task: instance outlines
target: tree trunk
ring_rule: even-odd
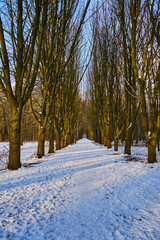
[[[78,130],[76,130],[76,132],[74,134],[74,143],[76,143],[78,139]]]
[[[61,148],[61,133],[57,131],[56,134],[56,150],[60,150]]]
[[[91,132],[91,140],[95,140],[96,141],[94,142],[98,142],[98,130],[96,128],[95,133],[95,139],[94,139],[93,135],[94,136],[93,132]]]
[[[148,163],[153,163],[157,162],[156,157],[156,140],[152,139],[154,140],[152,140],[149,142],[148,143]]]
[[[107,125],[106,129],[106,133],[105,137],[106,139],[106,145],[108,149],[112,147],[111,145],[111,141],[110,132],[109,125]]]
[[[97,134],[97,141],[99,144],[103,144],[102,143],[101,131],[99,127]]]
[[[127,129],[126,136],[125,145],[124,154],[132,155],[131,154],[131,150],[132,136],[132,131],[129,129]]]
[[[23,146],[23,137],[21,135],[20,140],[20,145]]]
[[[114,140],[114,151],[118,151],[118,139],[116,137]]]
[[[37,156],[38,158],[42,158],[44,156],[45,152],[44,148],[45,148],[44,144],[45,146],[45,132],[44,128],[39,127],[38,136],[38,141]]]
[[[63,134],[63,137],[61,139],[62,144],[62,148],[65,148],[66,147],[65,142],[65,136]]]
[[[124,154],[132,155],[131,154],[131,144],[129,139],[127,138],[125,142],[125,147]]]
[[[70,134],[70,144],[73,144],[74,143],[74,139],[73,134]]]
[[[65,137],[64,142],[65,147],[67,147],[69,144],[69,135],[68,133]]]
[[[9,151],[9,158],[8,169],[12,170],[16,170],[20,168],[21,167],[20,156],[20,134],[21,118],[21,116],[20,112],[19,114],[15,114],[17,115],[11,119],[10,126],[10,134]],[[19,115],[18,117],[16,116]]]
[[[66,148],[69,144],[69,133],[65,135],[64,140],[64,145]]]
[[[3,133],[1,129],[0,131],[0,142],[4,141],[3,140]]]
[[[54,123],[53,120],[50,124],[49,135],[49,149],[48,153],[54,153]]]

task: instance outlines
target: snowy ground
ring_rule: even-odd
[[[24,166],[20,169],[16,171],[0,171],[0,239],[23,240],[27,239],[32,240],[41,240],[45,239],[58,240],[118,240],[122,239],[129,240],[136,240],[143,239],[156,240],[160,239],[160,155],[158,155],[159,163],[152,165],[146,165],[147,149],[142,147],[136,147],[132,149],[132,160],[140,160],[138,161],[129,161],[130,159],[123,154],[123,147],[120,148],[117,155],[113,150],[109,150],[84,138],[75,144],[57,152],[53,155],[47,155],[40,164],[32,164],[39,160],[33,157],[28,161],[29,156],[36,151],[36,147],[33,143],[29,146],[27,142],[22,148],[22,153]],[[32,165],[24,165],[29,162]]]

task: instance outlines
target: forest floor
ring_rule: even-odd
[[[25,143],[22,147],[22,168],[16,171],[0,170],[0,239],[23,240],[41,240],[45,239],[58,240],[119,240],[123,239],[128,240],[137,240],[141,239],[148,240],[160,240],[160,155],[157,156],[158,163],[146,165],[147,153],[146,147],[133,147],[131,156],[123,155],[123,145],[116,154],[113,149],[109,150],[105,147],[84,138],[62,150],[57,151],[53,154],[47,155],[40,160],[35,157],[36,143]]]

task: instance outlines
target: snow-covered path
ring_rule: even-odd
[[[42,163],[28,167],[24,167],[16,171],[4,171],[0,173],[0,239],[29,239],[77,240],[116,240],[125,239],[127,240],[150,239],[160,240],[160,163],[152,165],[147,165],[143,162],[126,162],[125,157],[122,153],[123,149],[116,155],[112,149],[108,150],[104,147],[93,143],[84,138],[75,144],[44,158]],[[146,153],[146,148],[135,148],[135,156],[145,157]],[[35,158],[27,162],[37,161]]]

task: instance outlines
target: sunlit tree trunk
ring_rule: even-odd
[[[54,120],[52,119],[50,124],[49,133],[49,149],[48,153],[54,153]]]
[[[8,169],[15,170],[16,170],[21,167],[20,156],[20,135],[21,115],[21,111],[23,110],[16,111],[16,108],[14,112],[12,112],[12,117],[10,123],[10,136],[9,147],[10,149],[9,154],[9,158]]]
[[[45,130],[46,129],[42,128],[41,127],[39,124],[38,135],[38,141],[37,156],[38,158],[42,158],[44,156],[45,152]]]
[[[156,140],[154,137],[150,139],[147,144],[148,146],[147,145],[148,149],[148,163],[153,163],[157,162],[156,157]]]

